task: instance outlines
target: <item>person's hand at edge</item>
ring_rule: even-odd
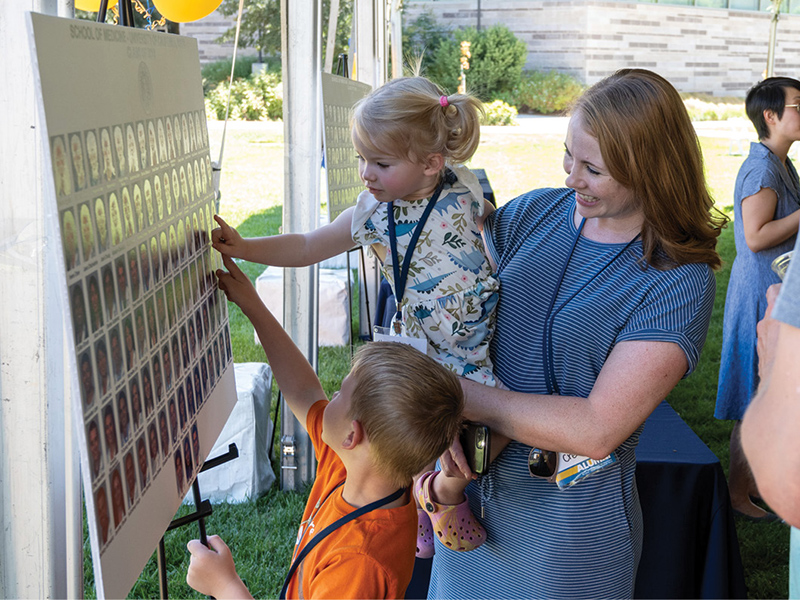
[[[188,541],[187,548],[191,555],[190,562],[186,577],[187,584],[200,593],[212,596],[220,600],[227,598],[253,598],[237,574],[230,549],[219,536],[213,535],[208,537],[209,549],[198,540]]]

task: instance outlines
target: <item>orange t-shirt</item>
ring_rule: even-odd
[[[417,517],[414,503],[409,501],[406,505],[395,508],[373,510],[341,526],[321,541],[306,557],[293,576],[287,590],[287,598],[403,598],[412,575],[415,553]],[[318,464],[316,478],[306,505],[294,552],[295,557],[315,534],[355,509],[342,498],[343,483],[346,476],[344,465],[334,451],[322,441],[322,416],[328,401],[322,400],[312,405],[307,417],[307,429],[314,445]]]

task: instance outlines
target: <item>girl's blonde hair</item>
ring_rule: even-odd
[[[445,95],[435,84],[423,77],[395,78],[374,91],[355,105],[351,121],[351,134],[355,149],[421,162],[431,154],[442,154],[447,163],[463,163],[470,159],[478,147],[480,139],[480,117],[483,112],[482,105],[478,99],[468,94]]]

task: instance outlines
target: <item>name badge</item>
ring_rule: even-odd
[[[404,343],[411,346],[423,353],[427,355],[427,349],[428,343],[427,338],[418,338],[409,336],[404,333],[396,333],[394,328],[388,327],[373,326],[373,340],[378,341]]]
[[[588,476],[611,464],[617,462],[616,454],[612,452],[610,455],[602,459],[597,460],[584,456],[559,452],[558,466],[555,481],[560,489],[564,489],[573,485]]]

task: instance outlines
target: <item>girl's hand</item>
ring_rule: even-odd
[[[231,257],[223,254],[223,263],[228,272],[218,269],[216,273],[219,289],[224,292],[228,300],[238,305],[242,310],[245,315],[249,315],[254,308],[263,304],[255,288],[250,280],[234,262]]]
[[[237,231],[226,223],[219,215],[214,215],[213,218],[220,226],[212,230],[212,247],[224,256],[230,256],[238,258],[244,258],[244,251],[245,241]]]
[[[190,562],[186,577],[187,584],[194,589],[203,594],[213,596],[218,599],[227,598],[253,598],[250,594],[237,574],[230,549],[219,536],[214,535],[207,538],[210,548],[206,548],[199,540],[192,540],[188,542],[187,547],[191,555]]]

